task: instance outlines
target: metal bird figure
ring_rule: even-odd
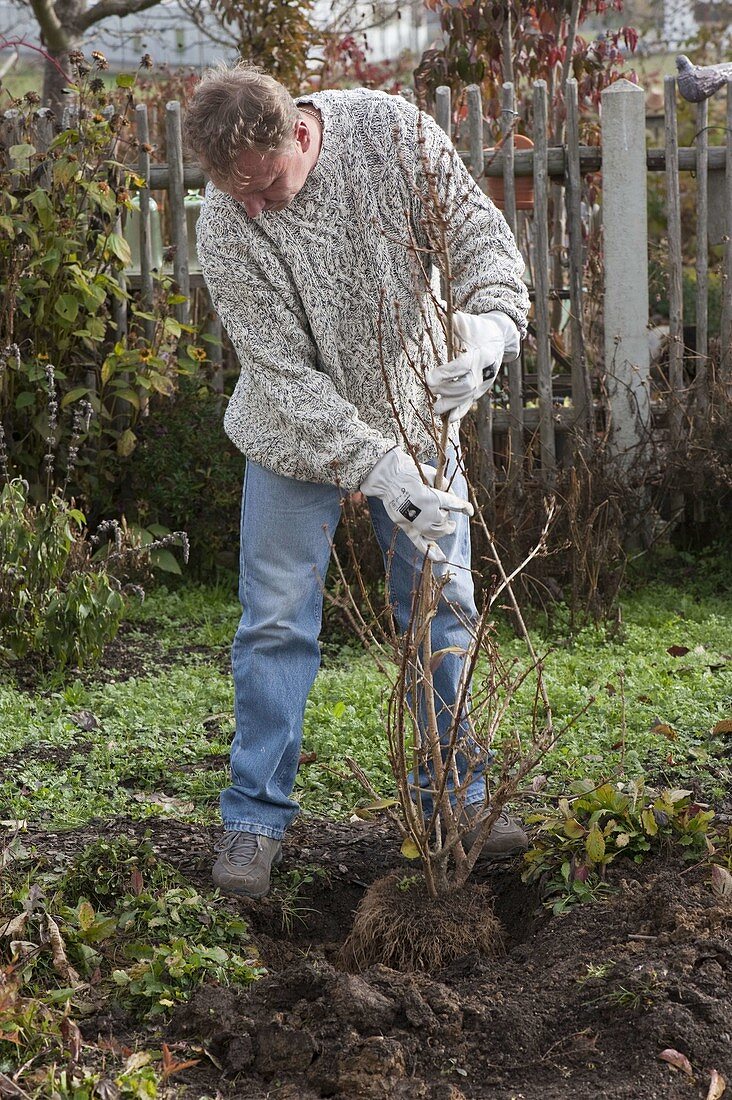
[[[723,63],[715,65],[701,66],[692,64],[687,55],[679,55],[676,60],[676,65],[678,72],[677,82],[680,94],[688,101],[696,103],[704,101],[725,85],[728,79],[732,78],[732,63]]]

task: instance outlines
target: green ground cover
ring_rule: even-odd
[[[0,789],[3,818],[54,829],[76,827],[95,817],[170,814],[204,823],[216,821],[218,793],[227,776],[226,754],[233,729],[233,695],[227,655],[239,610],[228,590],[194,587],[153,594],[136,610],[120,651],[120,667],[55,683],[44,680],[32,694],[7,680],[0,690],[0,754],[4,759]],[[628,779],[644,776],[662,785],[680,786],[695,780],[710,798],[721,797],[730,779],[729,736],[711,734],[716,723],[732,717],[732,597],[651,583],[628,594],[623,601],[623,626],[610,636],[602,629],[588,628],[573,638],[534,635],[538,651],[546,653],[546,679],[557,722],[561,724],[588,707],[541,766],[553,794],[581,777],[600,782],[622,773]],[[385,682],[368,657],[351,648],[330,659],[319,675],[306,710],[304,751],[316,757],[299,771],[298,796],[305,812],[348,816],[363,799],[363,792],[350,774],[346,757],[356,758],[379,793],[390,793],[382,715],[386,700]],[[528,685],[511,712],[511,727],[528,729],[533,695]],[[524,659],[522,643],[499,625],[500,645],[507,658]],[[124,665],[128,651],[135,654],[134,676],[125,679]]]

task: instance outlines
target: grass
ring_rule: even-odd
[[[63,684],[42,683],[33,695],[8,682],[0,687],[0,756],[6,758],[0,789],[3,817],[50,829],[73,828],[97,817],[124,815],[139,819],[164,813],[205,824],[216,821],[218,792],[227,780],[226,754],[233,731],[233,690],[225,656],[240,613],[228,590],[191,587],[174,592],[158,591],[133,612],[132,622],[139,632],[128,636],[146,670],[130,680],[106,671],[102,680],[75,678]],[[552,792],[579,778],[646,777],[674,786],[697,780],[711,797],[720,797],[731,779],[724,741],[710,733],[716,722],[732,716],[732,595],[706,595],[654,583],[624,597],[621,635],[610,638],[602,629],[588,628],[573,638],[536,636],[538,650],[546,652],[546,682],[558,722],[565,722],[595,699],[542,765]],[[349,816],[364,796],[349,772],[346,757],[356,758],[379,793],[391,792],[383,725],[386,685],[367,657],[351,649],[320,672],[306,708],[303,749],[316,759],[300,769],[296,793],[305,812]],[[519,730],[529,728],[532,695],[528,689],[518,699],[511,718]],[[500,632],[503,652],[521,661],[522,645],[505,629]],[[683,655],[672,656],[674,646],[687,648]]]

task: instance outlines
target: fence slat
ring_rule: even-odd
[[[478,400],[476,424],[480,461],[480,479],[492,503],[495,480],[494,445],[493,434],[493,395],[491,390]],[[477,85],[469,85],[466,90],[468,113],[469,135],[469,145],[471,172],[476,180],[483,178],[484,159],[483,150],[483,116],[481,91]]]
[[[514,487],[521,481],[524,467],[524,411],[523,388],[523,354],[507,365],[509,400],[509,446],[508,479],[510,485]],[[504,215],[513,235],[516,239],[518,226],[516,206],[514,168],[514,133],[516,118],[514,84],[507,80],[502,86],[502,101],[501,124],[503,157]]]
[[[33,143],[39,152],[46,153],[55,135],[54,128],[54,113],[50,108],[41,107],[34,113],[33,122]],[[38,178],[39,186],[47,190],[52,186],[52,162],[49,158],[41,164]]]
[[[720,378],[728,393],[732,397],[732,78],[727,80],[726,93],[726,160],[725,183],[725,222],[726,228],[723,264],[723,289],[721,339]]]
[[[697,129],[696,140],[698,153],[697,164],[697,210],[696,233],[696,363],[695,396],[697,408],[701,414],[705,413],[709,402],[708,339],[708,172],[709,146],[708,119],[708,100],[703,100],[697,107]]]
[[[150,196],[149,186],[139,188],[139,237],[141,304],[143,312],[152,312],[154,295],[152,268],[152,246]],[[147,104],[139,104],[135,107],[136,133],[139,142],[138,171],[141,178],[148,182],[150,171],[150,140]],[[145,320],[142,325],[147,340],[153,339],[155,325],[154,320]]]
[[[469,85],[466,90],[468,113],[469,139],[470,168],[475,180],[481,180],[484,175],[484,161],[483,116],[481,91],[479,85]]]
[[[442,85],[435,90],[435,120],[442,130],[450,137],[452,136],[451,88]]]
[[[576,80],[567,80],[566,88],[567,132],[567,160],[568,170],[565,191],[569,245],[569,272],[572,399],[575,411],[577,430],[583,433],[592,428],[593,414],[592,391],[587,364],[582,324],[583,318],[583,251],[581,205],[581,182],[579,156],[579,122],[578,89]]]
[[[514,170],[515,166],[514,132],[516,119],[514,88],[512,83],[504,83],[502,87],[502,102],[501,121],[504,198],[504,214],[512,232],[516,237],[517,225]]]
[[[667,224],[669,279],[669,387],[671,391],[670,432],[675,443],[679,440],[684,419],[685,392],[683,370],[683,307],[682,274],[683,265],[682,250],[680,192],[678,165],[678,132],[676,102],[676,77],[666,75],[664,82]]]
[[[535,147],[534,152],[534,240],[533,273],[534,278],[537,357],[537,386],[539,410],[539,433],[542,477],[547,483],[552,480],[556,464],[556,445],[553,414],[553,400],[551,370],[549,297],[549,271],[547,137],[547,86],[545,81],[535,81],[533,97]]]
[[[186,301],[175,306],[175,316],[180,323],[187,323],[189,313],[190,279],[188,265],[188,240],[186,214],[184,204],[184,184],[183,151],[180,102],[171,101],[166,104],[166,138],[170,176],[170,218],[174,250],[173,261],[173,272],[180,294],[185,296]]]

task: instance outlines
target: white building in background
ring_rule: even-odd
[[[208,38],[181,9],[175,0],[165,0],[147,11],[123,18],[112,17],[91,28],[85,39],[85,50],[98,49],[105,54],[113,68],[122,70],[136,67],[142,54],[149,53],[156,65],[202,68],[219,58],[227,57],[227,49]],[[394,58],[406,50],[418,56],[440,34],[439,21],[419,0],[412,0],[399,7],[399,15],[368,31],[368,59],[374,61]],[[11,0],[0,0],[0,34],[10,37],[25,37],[35,45],[38,41],[38,27],[27,7]],[[363,2],[357,7],[365,26],[374,21],[374,10],[380,6]],[[316,15],[326,26],[331,17],[332,5],[326,0],[318,0]],[[215,21],[209,16],[212,29],[221,31]],[[33,56],[28,50],[22,57],[30,62]],[[234,57],[234,51],[228,51],[228,57]],[[0,65],[8,59],[0,56]]]
[[[695,38],[701,29],[709,25],[721,29],[719,44],[722,49],[730,47],[730,29],[732,25],[732,2],[728,0],[664,0],[662,7],[663,13],[663,21],[660,30],[661,39],[670,50],[681,50]]]

